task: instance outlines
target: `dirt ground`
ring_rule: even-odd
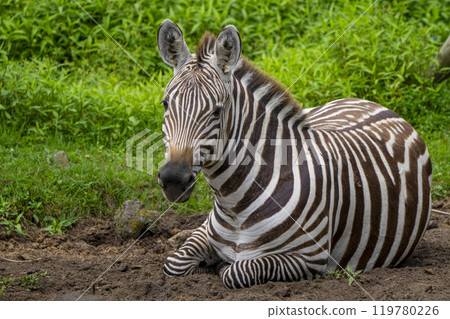
[[[227,290],[216,275],[206,274],[174,278],[166,277],[161,270],[165,257],[174,250],[167,243],[167,239],[180,230],[195,228],[202,223],[206,215],[187,215],[179,216],[169,211],[161,218],[158,228],[140,240],[122,256],[121,255],[134,241],[121,242],[115,235],[113,220],[90,219],[79,222],[63,236],[57,235],[52,237],[43,232],[35,231],[29,237],[17,236],[13,238],[0,237],[0,275],[18,277],[40,271],[46,271],[49,277],[39,279],[41,289],[29,292],[21,287],[8,287],[0,300],[75,300],[104,272],[109,269],[98,282],[83,295],[82,300],[371,300],[369,294],[376,300],[450,300],[450,216],[432,213],[433,228],[429,229],[411,257],[398,268],[390,269],[376,269],[357,277],[357,283],[348,288],[347,279],[321,279],[314,281],[290,282],[273,282],[247,289]],[[450,212],[450,201],[444,200],[433,204],[434,209]],[[112,267],[108,268],[119,256],[120,258]]]

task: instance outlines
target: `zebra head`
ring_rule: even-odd
[[[203,37],[197,49],[195,54],[191,54],[183,37],[182,31],[176,24],[169,20],[164,20],[159,28],[157,40],[159,52],[164,62],[174,68],[174,75],[167,85],[162,103],[165,109],[162,131],[166,149],[165,154],[166,162],[158,174],[158,182],[162,188],[165,198],[173,202],[183,202],[188,200],[194,187],[197,175],[205,164],[220,152],[220,142],[226,135],[227,121],[231,116],[232,110],[231,85],[232,69],[239,62],[241,51],[241,41],[237,29],[230,24],[221,31],[216,39],[210,35]]]

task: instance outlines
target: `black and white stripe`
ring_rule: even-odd
[[[167,147],[166,153],[168,161],[184,160],[190,163],[193,175],[202,170],[215,196],[214,208],[206,221],[178,251],[167,258],[163,271],[170,276],[215,271],[220,275],[225,286],[231,288],[245,287],[270,281],[289,281],[313,278],[339,266],[368,271],[374,268],[395,266],[410,255],[425,232],[430,212],[431,162],[424,142],[413,128],[394,112],[373,102],[360,99],[341,99],[312,109],[302,110],[297,103],[280,85],[257,69],[243,57],[237,59],[228,73],[224,65],[231,67],[226,55],[220,55],[222,44],[233,57],[233,50],[240,50],[240,40],[236,41],[237,30],[228,26],[216,38],[208,33],[201,41],[195,55],[190,53],[183,64],[177,67],[174,77],[167,86],[165,97],[169,105],[164,118],[163,130]],[[212,113],[219,106],[223,110],[217,118]],[[211,158],[212,151],[220,156]]]

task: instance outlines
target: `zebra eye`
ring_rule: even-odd
[[[223,109],[223,107],[219,106],[218,106],[213,110],[212,115],[215,117],[219,117]]]
[[[162,100],[160,104],[163,104],[164,106],[165,112],[167,110],[168,106],[168,102],[166,100]]]

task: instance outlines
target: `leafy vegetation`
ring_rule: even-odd
[[[356,279],[356,277],[363,271],[359,270],[355,271],[351,266],[348,266],[345,270],[343,269],[338,269],[334,271],[330,270],[324,275],[324,278],[328,279],[332,278],[337,279],[344,278],[348,279],[348,286],[350,287]]]
[[[162,212],[170,206],[163,198],[154,177],[126,166],[126,141],[147,127],[151,133],[160,132],[163,110],[159,103],[163,95],[163,88],[172,75],[172,70],[161,61],[156,48],[156,30],[163,19],[170,18],[182,27],[188,44],[192,50],[205,30],[217,33],[225,25],[234,23],[240,32],[243,42],[243,53],[257,65],[283,83],[304,107],[313,107],[342,97],[362,97],[382,104],[397,112],[413,125],[426,142],[433,161],[433,199],[448,196],[450,189],[450,135],[448,121],[450,114],[450,88],[448,81],[435,85],[424,75],[447,36],[450,23],[450,0],[413,0],[379,1],[344,34],[345,30],[374,2],[345,0],[333,2],[314,0],[302,1],[248,0],[222,3],[196,0],[166,1],[153,6],[142,0],[98,0],[77,2],[141,65],[136,64],[73,0],[5,0],[0,2],[0,231],[7,234],[25,234],[28,226],[33,224],[57,234],[84,216],[108,216],[126,199],[142,200],[150,208]],[[212,206],[212,196],[205,181],[201,178],[191,200],[185,204],[171,207],[177,212],[210,210]],[[51,162],[48,155],[62,149],[68,154],[71,164],[67,167],[61,167]],[[162,148],[155,155],[158,160],[164,158]]]
[[[4,294],[8,288],[15,287],[21,287],[25,288],[29,292],[34,290],[38,290],[42,287],[40,287],[39,279],[49,277],[46,272],[36,272],[16,278],[11,276],[0,276],[0,295]]]

